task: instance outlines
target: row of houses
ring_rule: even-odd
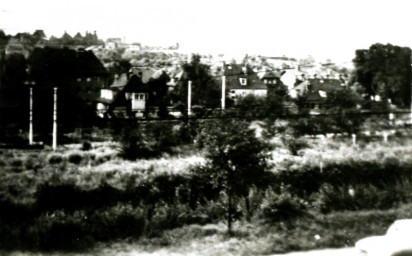
[[[283,86],[287,86],[289,95],[292,99],[306,94],[307,106],[314,109],[321,108],[328,96],[332,91],[344,89],[347,84],[346,79],[327,76],[325,77],[317,77],[317,75],[306,77],[302,75],[296,78],[293,86],[285,85],[281,78],[288,72],[284,70],[264,70],[256,71],[247,65],[239,64],[224,64],[220,76],[215,77],[217,83],[221,84],[223,75],[225,77],[226,91],[225,93],[227,98],[232,100],[236,104],[237,100],[250,94],[260,97],[268,97],[268,90]],[[101,94],[98,100],[97,109],[99,116],[104,117],[144,117],[149,114],[156,114],[160,106],[163,102],[156,102],[157,94],[153,84],[161,78],[163,83],[167,85],[168,94],[179,86],[187,87],[187,82],[184,78],[185,76],[182,71],[175,73],[169,73],[164,70],[158,70],[150,68],[140,67],[131,68],[130,73],[118,75],[110,86],[101,90]],[[168,102],[168,107],[173,109],[173,102]]]

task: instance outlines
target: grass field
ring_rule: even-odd
[[[5,254],[21,251],[41,252],[50,256],[60,250],[89,255],[108,255],[133,251],[183,255],[241,255],[281,253],[290,251],[332,247],[352,246],[357,239],[371,234],[382,234],[394,219],[412,217],[412,190],[410,178],[412,147],[410,141],[392,138],[387,143],[376,141],[369,142],[361,141],[355,146],[349,139],[308,139],[308,145],[293,156],[281,140],[273,140],[276,147],[272,153],[271,172],[277,180],[292,186],[292,190],[284,195],[273,185],[279,196],[255,189],[250,196],[253,212],[252,221],[245,221],[242,216],[242,205],[238,204],[240,216],[236,222],[234,236],[227,236],[222,206],[226,199],[223,195],[192,206],[186,201],[188,193],[198,186],[191,177],[191,168],[205,162],[200,151],[180,156],[165,155],[161,158],[149,160],[125,161],[117,156],[118,145],[114,143],[96,143],[90,151],[82,151],[80,145],[72,145],[55,151],[0,150],[0,200],[2,211],[0,215],[0,245]],[[277,220],[267,219],[263,213],[269,207],[287,206],[283,211],[293,210],[298,196],[306,212],[291,219]],[[310,193],[299,191],[308,184],[297,183],[299,177],[319,181],[319,189]],[[373,203],[361,207],[356,202],[362,200]],[[372,171],[363,170],[359,162],[371,167]],[[328,184],[339,184],[338,190],[330,189]],[[383,175],[397,176],[381,182]],[[364,183],[365,177],[373,181]],[[354,195],[347,192],[351,188]],[[343,179],[348,179],[349,185]]]

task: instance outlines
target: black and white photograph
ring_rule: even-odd
[[[0,256],[319,256],[412,256],[412,2],[408,0],[147,0],[0,0]]]

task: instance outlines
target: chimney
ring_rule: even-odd
[[[242,70],[244,74],[247,74],[247,69],[246,65],[242,67]]]

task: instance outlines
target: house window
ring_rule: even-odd
[[[264,79],[264,83],[267,84],[268,82],[268,80],[266,79]]]
[[[139,93],[138,95],[138,99],[141,100],[145,100],[145,94]]]
[[[246,86],[247,84],[247,79],[245,78],[239,78],[240,83],[242,86]]]
[[[87,79],[87,82],[91,82],[91,78],[89,76]]]

